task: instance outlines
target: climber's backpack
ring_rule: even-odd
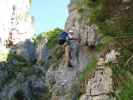
[[[59,45],[63,45],[68,39],[69,37],[68,34],[70,33],[65,32],[61,32],[63,33],[60,33],[58,41]]]

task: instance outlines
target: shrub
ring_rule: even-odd
[[[48,48],[52,48],[56,46],[54,45],[57,45],[58,39],[59,34],[62,32],[63,32],[63,30],[58,28],[56,28],[48,32],[43,32],[38,35],[34,40],[36,43],[34,44],[37,44],[43,39],[47,38],[48,39],[48,43],[47,44]]]
[[[63,30],[58,28],[57,28],[53,30],[45,33],[45,37],[47,37],[48,41],[47,46],[50,48],[54,47],[57,43],[58,41],[58,37],[61,32],[63,32]]]

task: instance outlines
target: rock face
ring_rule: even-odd
[[[19,67],[19,70],[14,66],[3,63],[0,63],[0,72],[1,70],[0,78],[1,76],[0,87],[1,90],[0,95],[0,99],[3,100],[48,100],[47,95],[48,97],[48,89],[45,84],[45,72],[42,66],[35,66],[35,65],[30,68],[24,67],[21,70]]]
[[[78,93],[80,89],[79,86],[80,86],[79,77],[80,73],[84,70],[86,66],[89,62],[90,57],[86,47],[81,47],[79,53],[80,54],[76,56],[75,54],[76,50],[76,43],[74,43],[73,47],[73,51],[72,56],[73,54],[72,62],[75,62],[73,67],[71,68],[67,66],[66,67],[62,61],[63,58],[60,59],[59,64],[50,60],[48,61],[49,63],[48,64],[38,65],[30,65],[30,67],[27,63],[21,64],[19,61],[16,65],[16,63],[0,63],[0,73],[1,71],[0,78],[1,76],[0,86],[1,90],[0,95],[0,99],[3,100],[57,100],[76,100],[78,96]],[[23,51],[23,46],[25,45],[21,45],[19,49]],[[28,55],[23,54],[25,58],[32,59],[27,56]],[[29,48],[29,46],[24,48],[27,50],[26,48]],[[76,59],[78,58],[79,60],[77,61]],[[26,53],[29,55],[29,52]],[[19,51],[18,49],[17,53]]]
[[[97,44],[98,40],[97,32],[96,31],[97,27],[94,25],[89,25],[85,22],[87,22],[85,18],[83,17],[84,18],[80,18],[81,16],[78,11],[77,7],[76,7],[75,3],[72,2],[69,6],[69,16],[66,23],[65,28],[66,31],[73,30],[76,36],[80,37],[81,41],[81,44],[91,46],[95,46]],[[88,14],[89,14],[89,12],[85,13]]]
[[[113,98],[113,83],[112,76],[112,72],[111,68],[107,67],[105,64],[106,58],[105,61],[101,58],[99,58],[97,65],[97,67],[95,72],[93,76],[89,81],[88,79],[88,84],[86,86],[86,93],[82,96],[81,96],[80,100],[116,100],[114,96]]]
[[[29,15],[30,7],[30,0],[11,0],[13,1],[9,0],[1,0],[0,2],[0,6],[2,11],[0,12],[4,11],[4,12],[0,17],[1,21],[0,26],[1,26],[0,33],[0,45],[1,47],[5,47],[6,43],[9,43],[7,42],[12,41],[14,45],[15,44],[16,44],[21,41],[25,41],[27,39],[31,39],[31,38],[33,35],[35,31],[34,25],[33,22],[33,17]]]
[[[8,8],[7,1],[8,0],[1,0],[0,3],[0,10],[2,13],[4,10],[4,14],[3,12],[2,14],[0,17],[0,28],[1,26],[0,31],[0,49],[1,49],[5,48],[4,44],[5,46],[5,41],[8,37],[9,33],[9,27],[8,29],[9,24],[8,26],[9,22],[8,22],[10,18],[9,19],[10,14],[9,13],[9,9],[6,8]]]
[[[25,42],[19,42],[14,49],[15,49],[15,53],[18,55],[22,56],[27,62],[32,62],[36,59],[35,54],[36,49],[34,44],[29,40],[25,40]]]
[[[41,40],[40,41],[37,46],[36,49],[36,53],[37,63],[45,63],[43,62],[47,63],[48,62],[48,58],[49,58],[51,52],[50,51],[47,46],[47,39],[46,38]]]
[[[22,55],[15,58],[11,59],[11,62],[5,63],[0,62],[0,79],[1,77],[0,86],[0,100],[78,100],[80,89],[80,78],[79,80],[80,75],[85,69],[88,64],[89,64],[93,54],[92,55],[88,48],[90,46],[96,46],[98,40],[96,31],[97,27],[94,25],[89,26],[84,18],[79,21],[79,14],[76,8],[73,4],[70,4],[69,9],[70,14],[67,21],[65,27],[66,32],[71,29],[74,31],[74,35],[79,37],[81,39],[81,43],[70,39],[70,59],[72,67],[64,64],[64,48],[58,47],[58,43],[51,49],[47,47],[47,41],[40,41],[36,46],[29,40],[22,39],[26,41],[17,43],[20,38],[14,39],[13,36],[16,35],[20,37],[19,33],[28,34],[28,31],[22,29],[30,26],[26,26],[29,22],[31,26],[32,21],[30,16],[26,17],[29,10],[29,1],[21,2],[21,0],[16,3],[16,0],[12,0],[14,1],[10,7],[12,17],[10,17],[12,20],[12,26],[8,32],[10,32],[11,40],[13,39],[14,43],[16,44],[15,48],[11,49],[11,52],[15,53],[15,55]],[[113,72],[107,67],[99,63],[95,72],[93,76],[88,82],[86,88],[86,92],[81,98],[81,100],[112,100],[112,91],[113,93],[112,85],[112,81],[111,77]],[[38,62],[34,62],[35,58]],[[21,59],[22,56],[25,60]],[[28,63],[33,61],[34,63]],[[22,13],[20,12],[22,8]],[[9,55],[9,57],[13,55]],[[8,2],[8,0],[5,1]]]
[[[70,5],[69,8],[69,16],[66,22],[65,29],[66,31],[73,30],[75,34],[73,34],[81,39],[81,43],[80,44],[74,41],[72,41],[70,42],[71,54],[71,60],[73,67],[74,68],[69,68],[68,66],[62,65],[64,64],[62,60],[60,62],[57,68],[55,68],[51,66],[46,73],[46,83],[47,83],[49,87],[52,92],[52,100],[75,100],[77,99],[77,95],[79,91],[79,87],[80,85],[79,80],[79,76],[82,71],[86,68],[87,64],[89,64],[89,60],[91,59],[90,54],[89,54],[87,46],[91,46],[94,45],[95,47],[97,40],[97,34],[95,30],[97,28],[93,26],[88,26],[85,22],[85,20],[81,20],[79,23],[78,19],[79,15],[76,8],[72,5]],[[88,45],[86,46],[80,46],[82,45]]]
[[[29,15],[31,14],[29,14],[30,8],[30,0],[21,0],[19,1],[15,0],[11,2],[9,0],[10,4],[9,2],[10,6],[9,4],[10,8],[10,15],[11,13],[10,17],[11,15],[10,19],[9,34],[9,39],[14,43],[12,44],[16,44],[21,41],[21,42],[26,40],[27,39],[31,39],[31,38],[35,32],[33,21],[33,17]]]
[[[88,51],[88,46],[95,46],[97,43],[97,38],[96,27],[94,26],[88,26],[84,19],[79,22],[78,19],[79,15],[75,7],[72,6],[74,5],[70,5],[69,8],[69,16],[66,23],[65,28],[66,31],[73,30],[75,34],[73,34],[81,39],[81,43],[79,44],[78,42],[71,40],[70,42],[71,60],[73,67],[71,68],[68,66],[64,65],[63,60],[63,58],[62,57],[60,61],[59,59],[59,64],[55,65],[53,64],[51,65],[46,73],[46,83],[48,86],[52,94],[51,96],[51,100],[77,100],[78,98],[78,94],[80,90],[80,84],[79,79],[80,73],[84,71],[86,67],[89,63],[89,61],[91,58],[90,54],[91,55]]]
[[[80,85],[79,81],[79,77],[80,73],[84,70],[86,66],[89,62],[90,57],[88,51],[87,53],[87,48],[83,47],[79,49],[80,51],[79,50],[79,55],[77,56],[75,56],[75,50],[77,50],[75,46],[72,51],[73,51],[72,56],[75,58],[71,59],[73,63],[73,67],[72,68],[68,66],[64,65],[63,61],[61,59],[59,65],[57,65],[57,67],[53,65],[52,64],[46,73],[46,84],[48,85],[49,89],[52,93],[52,95],[51,100],[76,100],[78,96],[77,95],[80,89],[79,87]],[[78,61],[75,59],[79,59]],[[74,63],[75,62],[77,63]]]

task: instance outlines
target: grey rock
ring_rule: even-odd
[[[41,40],[40,43],[37,44],[36,53],[36,57],[38,65],[39,64],[45,62],[47,64],[50,56],[51,56],[52,51],[50,51],[52,50],[47,47],[46,39],[45,38]]]
[[[73,65],[73,67],[71,68],[63,64],[63,62],[59,62],[61,63],[59,64],[57,69],[53,69],[50,65],[50,67],[46,73],[46,80],[45,78],[46,83],[49,88],[49,89],[52,93],[52,98],[58,98],[57,100],[77,100],[77,95],[80,89],[79,88],[80,85],[79,80],[79,76],[82,71],[83,73],[83,71],[86,67],[89,62],[90,56],[87,50],[87,48],[83,47],[79,47],[79,44],[77,42],[73,41],[72,40],[70,45],[71,51],[71,57],[72,55],[71,61]],[[53,100],[55,99],[51,99]]]
[[[113,98],[112,96],[113,90],[112,77],[111,79],[112,74],[112,70],[108,67],[103,66],[103,68],[101,69],[98,68],[95,72],[94,77],[93,77],[89,80],[87,85],[86,88],[86,93],[82,96],[81,96],[80,100],[115,100],[114,96]]]
[[[124,3],[128,3],[132,0],[123,0]]]
[[[3,100],[37,100],[33,98],[38,98],[38,100],[41,100],[41,96],[42,98],[44,95],[48,96],[46,95],[50,92],[48,92],[48,88],[45,85],[45,77],[44,72],[45,74],[44,68],[45,67],[41,66],[36,67],[35,64],[29,71],[29,68],[25,69],[25,71],[20,72],[14,69],[17,67],[13,66],[6,64],[2,64],[0,65],[1,69],[0,70],[1,71],[0,78],[1,76],[0,88],[1,92],[0,90],[0,99]],[[3,67],[4,65],[4,68],[1,68]],[[4,73],[5,71],[6,73],[6,74]]]
[[[35,60],[35,47],[33,43],[29,40],[24,41],[26,42],[19,42],[14,49],[16,50],[16,54],[22,56],[27,62],[31,62]]]
[[[69,16],[67,20],[65,25],[65,29],[66,31],[73,30],[75,34],[75,36],[79,37],[81,40],[81,44],[84,45],[93,46],[98,45],[96,44],[100,41],[98,41],[99,37],[98,39],[97,29],[96,25],[88,25],[88,23],[86,23],[86,19],[84,17],[80,19],[80,16],[82,15],[79,14],[77,9],[76,8],[75,4],[70,4],[69,7]],[[88,13],[87,11],[86,14],[88,14],[87,16],[89,16],[89,11]]]

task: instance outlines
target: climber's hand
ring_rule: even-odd
[[[81,40],[81,39],[73,37],[72,40],[75,40],[79,42],[80,44]]]
[[[79,44],[81,41],[81,39],[78,39]]]

